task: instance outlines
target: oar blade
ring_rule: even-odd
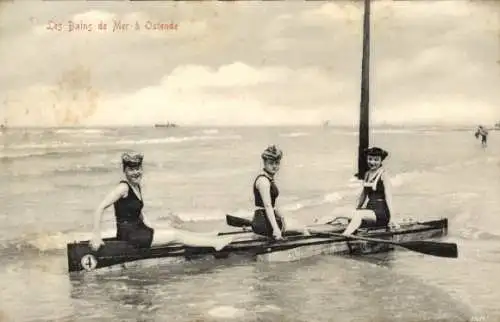
[[[252,225],[252,223],[250,220],[243,218],[234,216],[227,214],[226,217],[226,222],[229,226],[238,227],[248,227]]]
[[[408,241],[404,242],[397,243],[398,245],[411,250],[425,254],[439,257],[454,258],[458,258],[458,251],[456,243],[447,243],[427,241]]]

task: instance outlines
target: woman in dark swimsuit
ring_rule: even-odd
[[[349,224],[343,234],[346,235],[352,235],[358,228],[365,227],[386,227],[390,224],[396,226],[391,220],[392,208],[392,197],[390,181],[382,165],[383,160],[388,156],[388,152],[378,147],[373,147],[365,150],[365,154],[367,158],[369,169],[365,175],[363,183],[363,188],[361,192],[356,210],[353,215]]]
[[[281,160],[283,155],[282,151],[273,145],[268,147],[261,155],[263,162],[263,172],[256,177],[253,187],[253,191],[256,208],[252,222],[252,229],[254,233],[274,238],[275,240],[279,240],[283,239],[282,232],[289,231],[299,231],[306,235],[310,235],[305,227],[287,218],[286,224],[280,210],[277,207],[277,199],[279,195],[279,190],[274,180],[275,175],[279,170]]]
[[[480,135],[481,137],[481,143],[483,147],[485,147],[487,146],[487,142],[488,130],[482,126],[480,125],[479,125],[474,137],[479,138]]]
[[[154,230],[150,228],[142,211],[144,204],[140,184],[143,172],[142,164],[143,160],[143,155],[138,153],[124,153],[122,156],[122,167],[125,177],[108,195],[101,203],[96,210],[94,218],[94,232],[90,244],[92,249],[96,250],[104,243],[101,237],[100,226],[103,211],[114,204],[117,232],[116,239],[126,241],[132,245],[141,248],[145,248],[159,244],[180,243],[191,246],[208,247],[213,247],[218,251],[223,248],[232,241],[232,237],[225,237],[211,236],[201,233],[195,233],[174,228],[161,230]]]

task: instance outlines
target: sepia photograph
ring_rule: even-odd
[[[0,2],[0,205],[0,322],[20,321],[339,322],[500,321],[500,63],[500,2],[472,0],[186,1],[13,0]]]

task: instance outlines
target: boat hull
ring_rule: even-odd
[[[396,246],[388,244],[374,243],[361,240],[351,240],[339,237],[320,241],[316,243],[307,244],[290,249],[287,249],[282,251],[274,250],[258,255],[258,260],[273,262],[285,262],[292,261],[319,255],[362,255],[392,251]],[[380,239],[390,240],[395,242],[425,240],[443,237],[447,235],[447,219],[429,222],[403,225],[399,230],[389,231],[385,229],[371,230],[362,236]]]
[[[225,257],[232,255],[238,255],[251,256],[257,260],[273,262],[294,261],[322,254],[366,254],[389,251],[394,247],[390,245],[349,239],[342,237],[324,237],[324,233],[340,233],[345,227],[341,225],[320,225],[312,227],[314,234],[310,236],[295,235],[287,236],[286,240],[277,242],[248,232],[241,231],[221,234],[235,234],[235,240],[220,252],[215,252],[211,247],[188,247],[181,245],[174,245],[156,246],[145,249],[135,248],[125,242],[116,240],[112,238],[105,239],[105,244],[97,252],[90,249],[88,241],[75,242],[67,245],[68,269],[70,273],[110,268],[139,261],[170,258],[189,259],[206,256]],[[364,236],[395,241],[421,240],[442,237],[447,235],[448,223],[446,218],[434,221],[401,224],[400,229],[392,230],[386,228],[365,230],[359,233]],[[323,237],[317,237],[319,233]]]

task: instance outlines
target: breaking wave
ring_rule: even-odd
[[[91,236],[91,231],[86,232],[72,232],[68,233],[60,232],[48,234],[41,234],[37,236],[23,236],[22,238],[13,240],[8,240],[0,242],[0,254],[9,254],[24,253],[32,251],[39,252],[51,252],[64,250],[67,244],[74,241],[85,240],[89,240]],[[113,234],[115,232],[107,231],[102,235],[110,233]]]
[[[223,140],[238,139],[242,137],[238,135],[233,135],[231,136],[195,136],[177,137],[155,138],[136,140],[120,140],[104,142],[83,142],[75,143],[56,141],[42,144],[38,143],[14,145],[10,145],[8,149],[49,149],[66,148],[71,147],[71,148],[94,147],[103,147],[119,145],[150,144],[161,144],[178,143],[192,141],[215,140]]]
[[[206,134],[218,134],[219,132],[219,130],[217,129],[205,129],[207,130],[202,130],[201,133]]]
[[[216,306],[208,311],[208,315],[209,315],[216,318],[226,318],[224,319],[233,318],[240,318],[244,316],[245,311],[241,309],[236,308],[232,306]]]
[[[105,133],[116,132],[116,130],[106,129],[94,129],[82,128],[80,129],[59,129],[51,131],[52,133],[57,134],[101,134]]]
[[[280,136],[285,137],[299,137],[308,136],[311,134],[304,132],[290,132],[292,133],[280,134]]]
[[[136,140],[123,140],[99,142],[80,142],[76,143],[68,142],[55,141],[47,143],[34,143],[14,145],[9,145],[8,149],[4,149],[0,150],[0,159],[9,159],[24,158],[36,156],[45,156],[53,154],[57,155],[65,153],[83,153],[86,148],[93,147],[101,147],[103,148],[110,147],[138,145],[172,144],[195,141],[222,140],[236,140],[241,139],[241,135],[219,136],[208,136],[203,136],[170,137],[162,138],[155,138]]]

